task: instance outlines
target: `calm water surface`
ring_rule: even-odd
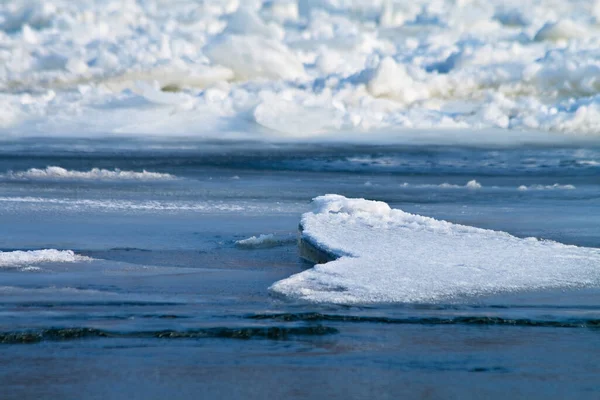
[[[600,398],[600,291],[594,288],[501,294],[485,298],[457,299],[445,304],[414,304],[343,306],[304,304],[269,294],[270,284],[312,266],[298,258],[295,240],[299,219],[313,197],[327,193],[381,200],[406,211],[471,225],[583,246],[600,247],[600,148],[568,148],[470,149],[466,148],[300,146],[245,143],[162,143],[56,142],[4,142],[0,154],[0,251],[48,249],[71,250],[94,260],[0,267],[0,398],[122,398],[135,399],[192,398],[472,398]],[[169,173],[178,179],[139,180],[18,176],[18,172],[57,166],[73,171],[99,169]],[[272,248],[241,249],[234,242],[261,234],[273,234],[278,241]],[[478,190],[464,187],[472,179],[483,185]]]

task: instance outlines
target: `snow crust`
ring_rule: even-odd
[[[93,260],[88,257],[76,254],[71,250],[44,249],[44,250],[0,252],[0,268],[26,268],[36,264],[45,263],[65,263],[85,261]]]
[[[315,267],[275,283],[270,289],[275,293],[312,302],[348,304],[386,302],[426,303],[462,299],[466,297],[514,291],[593,286],[600,285],[600,249],[578,247],[532,238],[518,238],[506,233],[450,223],[393,209],[383,202],[347,198],[337,195],[326,195],[313,199],[314,210],[303,215],[301,223],[303,239],[322,251],[339,256],[336,260]]]
[[[506,129],[532,132],[527,141],[549,140],[543,132],[563,133],[568,142],[583,137],[600,140],[600,7],[597,1],[440,0],[436,1],[367,0],[345,1],[321,0],[207,0],[203,1],[129,0],[17,0],[0,3],[0,139],[28,136],[63,136],[104,137],[129,135],[170,137],[184,135],[198,138],[279,140],[355,140],[369,142],[464,142],[479,141],[516,143],[522,135],[506,136]]]
[[[64,168],[56,166],[49,166],[44,169],[40,169],[32,168],[26,171],[9,172],[5,176],[11,179],[40,180],[48,179],[49,180],[137,180],[141,181],[164,180],[170,180],[177,178],[173,175],[164,173],[150,172],[143,170],[142,172],[130,171],[123,171],[118,169],[112,170],[94,168],[88,171],[84,171],[68,170]]]

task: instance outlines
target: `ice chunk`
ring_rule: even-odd
[[[144,181],[157,180],[168,180],[177,179],[174,175],[163,173],[151,172],[144,170],[142,172],[130,171],[123,171],[118,169],[110,170],[95,168],[88,171],[84,171],[68,170],[64,168],[56,166],[49,166],[44,169],[40,169],[32,168],[26,171],[9,172],[5,176],[11,179],[38,180],[42,180],[46,179],[51,180],[140,180]]]
[[[248,8],[242,6],[238,11],[231,16],[225,32],[229,34],[248,35],[253,35],[262,36],[268,38],[274,38],[278,40],[282,39],[284,35],[284,31],[275,24],[267,24],[263,22],[257,14]]]
[[[246,239],[240,240],[235,242],[236,246],[243,249],[262,249],[276,247],[286,245],[295,242],[295,239],[287,237],[277,237],[273,234],[262,234],[258,236],[253,236]]]
[[[375,70],[372,77],[368,83],[368,90],[373,96],[380,97],[389,97],[404,103],[411,103],[417,100],[428,97],[427,90],[424,85],[419,84],[412,79],[404,65],[397,64],[393,59],[388,57],[383,59]]]
[[[549,40],[550,41],[556,41],[580,38],[584,37],[589,34],[588,30],[584,27],[570,20],[562,20],[552,23],[547,23],[535,34],[534,40],[539,41]]]
[[[439,185],[437,185],[437,187],[447,189],[452,189],[465,188],[470,190],[474,190],[481,189],[482,185],[476,180],[472,180],[467,182],[464,186],[453,184],[447,183],[443,183]],[[435,187],[435,185],[419,185],[417,186],[424,187]]]
[[[379,18],[379,24],[384,27],[388,27],[401,26],[405,21],[405,17],[403,13],[399,12],[395,9],[394,5],[391,0],[386,0],[388,1],[384,1]]]
[[[481,189],[482,187],[482,185],[478,182],[476,180],[472,180],[468,182],[467,181],[466,188],[475,190],[476,189]]]
[[[505,26],[518,27],[524,27],[530,24],[530,22],[525,16],[521,10],[515,9],[498,9],[494,15],[494,19],[495,19]]]
[[[302,241],[312,252],[306,252],[313,261],[330,261],[271,285],[272,292],[308,301],[347,304],[383,302],[434,302],[509,291],[534,290],[549,288],[595,286],[600,285],[600,249],[584,248],[531,238],[517,238],[507,233],[460,225],[408,213],[389,207],[386,203],[361,199],[350,199],[337,195],[326,195],[314,199],[314,211],[302,215]]]
[[[263,13],[271,19],[278,21],[278,22],[293,21],[297,20],[299,16],[298,6],[297,2],[290,0],[285,1],[266,1],[263,5]]]
[[[306,77],[303,65],[291,51],[279,41],[258,36],[225,35],[216,39],[204,49],[205,53],[213,62],[229,68],[234,71],[237,79],[245,80],[260,77],[274,79],[296,79]]]
[[[522,185],[518,187],[518,190],[522,191],[531,190],[573,190],[577,188],[574,185],[568,184],[563,185],[556,183],[552,185],[539,185],[541,184],[526,186],[527,185]]]
[[[21,3],[26,3],[18,6],[11,12],[5,13],[3,20],[0,24],[0,29],[9,32],[13,32],[18,30],[23,27],[28,26],[39,29],[46,27],[50,24],[52,19],[56,13],[57,9],[56,5],[51,2],[34,1],[20,2]]]
[[[24,268],[31,267],[32,264],[47,263],[63,263],[83,261],[89,261],[93,259],[76,254],[71,250],[43,249],[45,250],[22,251],[0,252],[0,268]]]

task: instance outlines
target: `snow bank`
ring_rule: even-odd
[[[164,180],[169,180],[178,179],[173,175],[164,173],[150,172],[143,170],[142,172],[128,171],[122,171],[118,169],[112,170],[94,168],[88,171],[83,171],[69,170],[56,166],[49,166],[44,169],[39,169],[33,168],[26,171],[9,172],[5,176],[11,179],[38,180],[42,180],[46,179],[51,180],[137,180],[141,181]]]
[[[22,251],[0,252],[0,268],[20,268],[29,267],[34,264],[45,263],[65,263],[87,261],[93,260],[91,258],[75,254],[73,251],[69,250],[43,249],[45,250]]]
[[[565,141],[600,139],[600,35],[598,3],[568,0],[562,2],[501,0],[473,3],[451,0],[406,2],[398,0],[354,1],[297,0],[211,1],[179,0],[113,1],[18,0],[0,3],[0,138],[38,137],[183,136],[212,139],[325,140],[397,143],[521,143],[521,131],[528,131],[527,142],[548,141],[545,132],[559,133]],[[506,135],[508,129],[520,134]]]
[[[290,277],[272,285],[271,290],[275,293],[308,301],[346,304],[382,302],[437,302],[500,292],[600,285],[600,249],[584,248],[530,238],[521,239],[505,233],[455,224],[391,209],[386,203],[361,199],[350,199],[337,195],[326,195],[314,199],[314,210],[303,215],[301,223],[303,241],[323,254],[331,254],[339,258]]]

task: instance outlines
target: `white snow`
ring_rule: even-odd
[[[302,141],[310,140],[415,143],[501,143],[600,140],[600,3],[581,0],[550,1],[484,0],[459,1],[339,0],[177,0],[114,1],[16,0],[0,4],[0,139],[31,137],[96,137],[145,136]]]
[[[592,166],[600,166],[600,162],[599,161],[591,160],[580,160],[575,162],[579,165]]]
[[[483,188],[482,187],[482,185],[478,182],[476,180],[472,180],[468,182],[467,181],[466,188],[474,190]]]
[[[361,199],[350,199],[337,195],[326,195],[314,199],[314,211],[302,215],[303,238],[322,250],[340,257],[336,260],[322,264],[278,282],[270,287],[273,292],[305,301],[347,304],[385,302],[435,302],[461,299],[465,296],[484,295],[501,292],[594,286],[600,285],[600,249],[584,248],[531,238],[517,238],[507,233],[460,225],[408,213],[389,207],[386,203]]]
[[[401,184],[401,187],[410,188],[421,188],[419,189],[428,188],[433,188],[433,189],[437,188],[444,189],[462,189],[477,190],[482,188],[484,186],[475,180],[469,180],[465,185],[453,184],[445,182],[440,184],[420,184],[412,183],[405,182]],[[371,186],[373,184],[368,181],[368,185],[365,182],[365,186]]]
[[[443,183],[439,185],[438,186],[438,187],[443,188],[453,188],[451,189],[460,188],[464,188],[472,190],[482,189],[482,185],[480,183],[475,180],[472,180],[467,182],[464,186],[457,185],[455,184]],[[432,185],[419,185],[423,187],[428,187]]]
[[[253,78],[290,79],[302,78],[304,74],[304,69],[302,64],[292,52],[280,42],[272,39],[252,35],[248,36],[236,35],[225,35],[214,40],[205,50],[208,57],[215,63],[231,69],[234,73],[237,80],[248,80]]]
[[[252,236],[246,239],[236,241],[235,243],[237,247],[244,249],[260,249],[276,247],[292,243],[296,239],[277,237],[273,234],[261,234],[258,236]]]
[[[35,270],[35,267],[31,268],[33,264],[48,263],[67,263],[93,260],[90,258],[76,254],[71,250],[44,249],[44,250],[0,252],[0,268],[17,268]]]
[[[130,171],[123,171],[118,169],[112,170],[94,168],[88,171],[84,171],[68,170],[64,168],[56,166],[49,166],[44,169],[40,169],[32,168],[26,171],[9,172],[5,176],[11,179],[36,180],[42,180],[46,179],[51,180],[136,180],[141,181],[164,180],[172,180],[177,178],[173,175],[164,173],[150,172],[143,170],[142,172]]]
[[[564,184],[564,185],[556,183],[552,185],[540,185],[540,184],[525,186],[527,185],[522,185],[518,187],[518,190],[522,191],[531,190],[573,190],[577,188],[575,186],[570,184]]]
[[[24,208],[35,210],[53,208],[59,211],[88,212],[92,210],[107,212],[122,211],[148,213],[159,212],[173,212],[224,213],[236,213],[262,214],[275,211],[286,212],[302,212],[304,206],[285,204],[276,205],[259,203],[252,201],[244,201],[238,200],[234,201],[210,200],[205,201],[195,200],[175,200],[171,201],[157,200],[135,200],[86,198],[76,197],[72,198],[56,197],[12,196],[0,196],[0,209],[5,210],[9,208],[19,209],[20,213]]]
[[[579,25],[573,21],[569,20],[562,20],[552,23],[547,23],[535,34],[534,40],[542,41],[545,40],[558,41],[585,37],[588,33],[589,29],[584,26]]]

